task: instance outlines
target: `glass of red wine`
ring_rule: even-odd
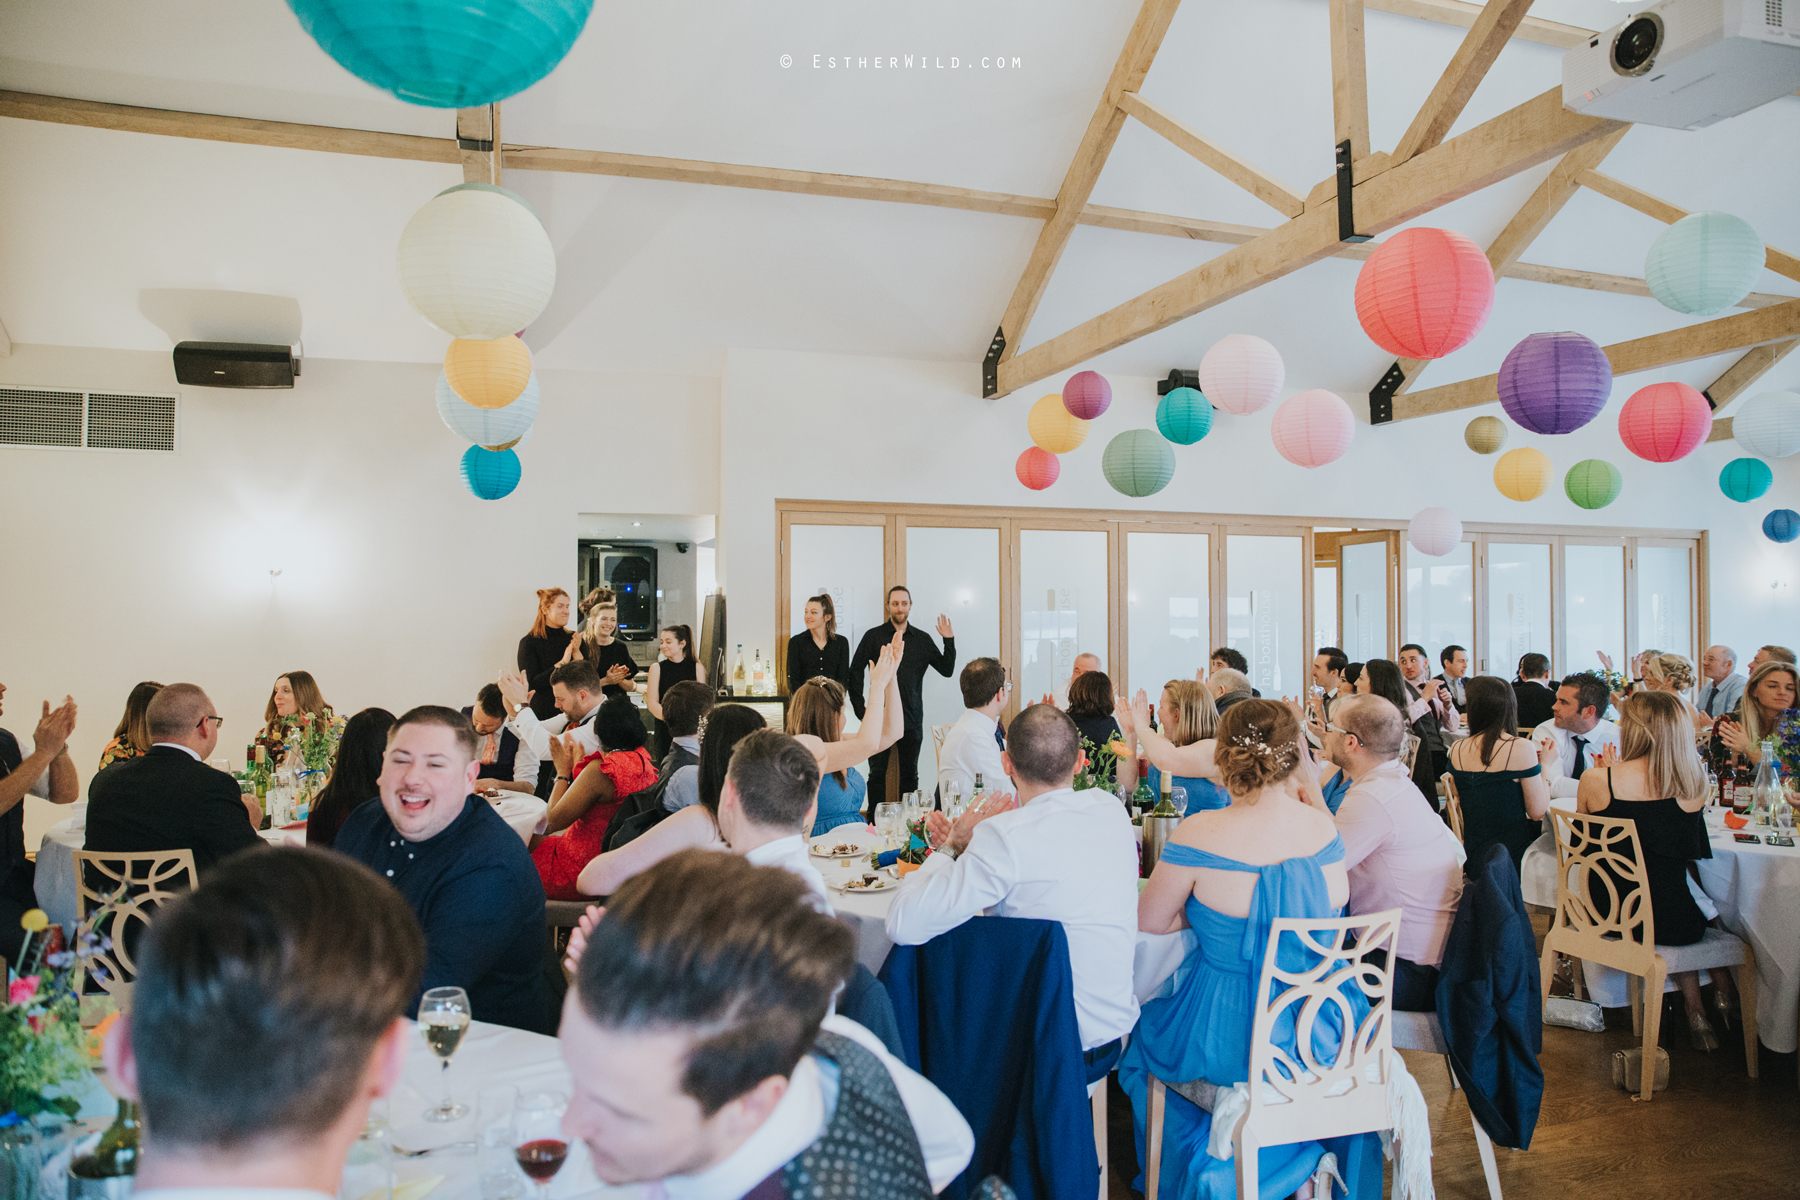
[[[558,1093],[539,1093],[523,1097],[514,1109],[512,1135],[515,1156],[521,1170],[537,1184],[539,1200],[547,1200],[549,1186],[567,1157],[568,1145],[561,1125],[567,1106],[567,1097]]]

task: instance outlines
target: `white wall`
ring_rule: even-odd
[[[462,485],[456,466],[463,448],[432,407],[436,365],[309,360],[294,391],[181,390],[178,455],[0,447],[0,553],[4,582],[0,681],[8,685],[6,727],[29,735],[42,700],[73,692],[82,708],[72,751],[84,785],[135,681],[202,683],[226,718],[219,750],[237,762],[258,725],[273,679],[284,670],[309,669],[341,714],[375,704],[397,712],[419,703],[468,704],[479,685],[514,663],[515,644],[533,619],[537,586],[574,586],[578,514],[643,508],[643,480],[655,479],[658,512],[710,514],[717,510],[717,381],[711,378],[542,371],[543,405],[532,440],[522,449],[524,481],[502,502],[478,501]],[[176,391],[168,354],[21,345],[0,362],[0,384],[163,392]],[[617,466],[601,453],[647,409],[686,454]],[[28,810],[28,841],[56,817],[50,806],[33,799]]]

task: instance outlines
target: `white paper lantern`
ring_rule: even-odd
[[[1742,404],[1732,419],[1732,435],[1742,448],[1752,454],[1765,458],[1787,457],[1800,451],[1800,392],[1770,392],[1751,397]]]
[[[1419,511],[1408,524],[1408,542],[1421,553],[1433,557],[1441,557],[1451,552],[1462,541],[1462,523],[1450,509],[1441,507],[1429,507]]]
[[[1271,402],[1280,391],[1285,378],[1284,364],[1277,350],[1267,341],[1250,335],[1229,334],[1209,349],[1200,364],[1198,372],[1201,393],[1216,406],[1238,415],[1243,415],[1259,410]]]
[[[529,432],[539,409],[540,397],[538,381],[534,372],[518,399],[500,408],[486,409],[470,405],[456,394],[441,371],[436,387],[436,407],[446,426],[463,440],[487,448],[494,448],[513,443]]]
[[[443,191],[415,213],[401,234],[397,258],[401,287],[409,302],[432,324],[458,338],[489,340],[518,332],[530,324],[545,309],[554,286],[556,270],[554,249],[542,224],[521,197],[495,185],[468,183]]]

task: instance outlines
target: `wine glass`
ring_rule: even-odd
[[[567,1105],[567,1097],[559,1093],[539,1093],[522,1098],[513,1110],[512,1138],[516,1160],[521,1170],[537,1184],[539,1200],[547,1200],[549,1185],[565,1161],[568,1148],[562,1128],[562,1121]]]
[[[1170,792],[1170,802],[1179,817],[1184,817],[1188,807],[1188,797],[1186,788],[1181,786],[1172,786]]]
[[[420,1001],[418,1012],[419,1024],[428,1044],[441,1061],[443,1069],[444,1096],[441,1102],[423,1113],[425,1121],[446,1122],[461,1119],[469,1114],[468,1106],[454,1101],[451,1095],[447,1074],[451,1059],[464,1037],[472,1018],[470,1004],[466,993],[461,987],[438,987],[426,991]]]
[[[898,805],[892,802],[880,802],[875,807],[875,826],[885,838],[891,841],[895,838],[895,823],[898,810]]]

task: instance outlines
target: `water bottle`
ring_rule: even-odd
[[[1780,791],[1775,770],[1774,743],[1772,739],[1763,739],[1760,744],[1760,760],[1757,767],[1752,792],[1750,820],[1754,823],[1767,825],[1771,821],[1777,805],[1785,803]]]

